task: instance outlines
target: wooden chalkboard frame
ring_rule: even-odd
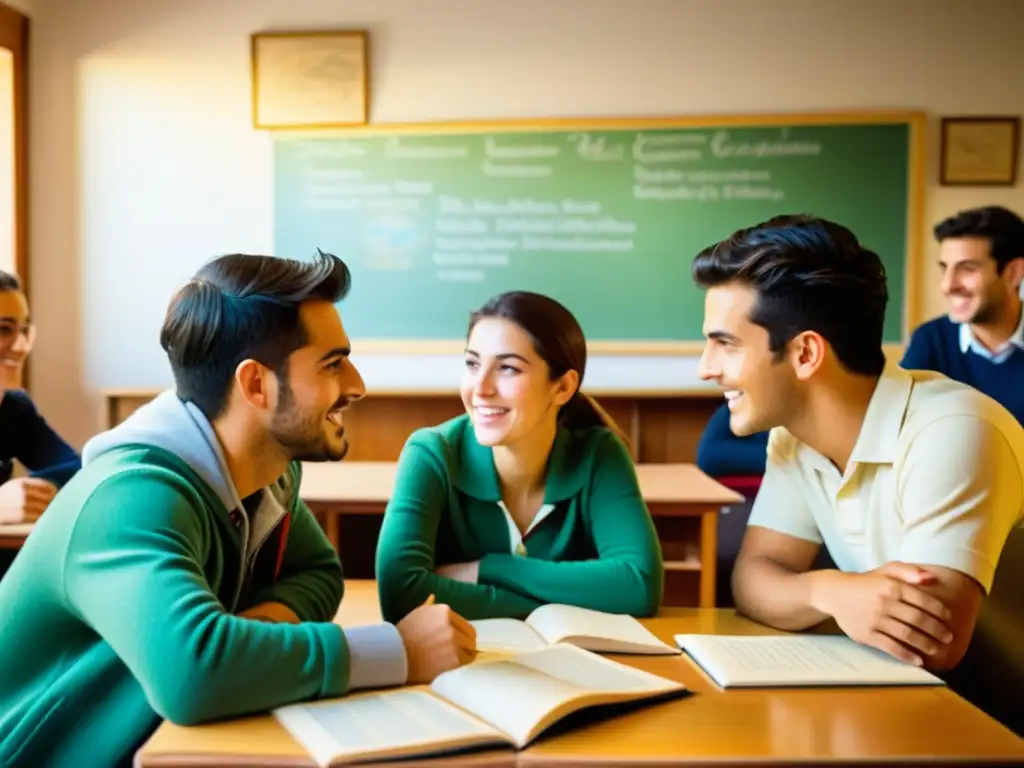
[[[377,123],[342,129],[317,129],[289,131],[290,138],[313,138],[375,135],[379,136],[441,132],[449,133],[522,132],[550,130],[617,130],[728,127],[771,127],[781,125],[834,125],[907,124],[909,132],[906,260],[904,264],[904,282],[902,336],[905,341],[913,329],[922,322],[918,277],[922,260],[925,195],[927,176],[927,114],[921,111],[903,110],[860,110],[854,111],[629,117],[574,117],[386,123]],[[599,355],[693,357],[701,354],[704,344],[699,341],[650,341],[588,340],[588,353]],[[374,340],[359,342],[359,354],[430,355],[462,354],[465,339],[409,340]],[[885,347],[891,355],[899,345],[886,343]]]

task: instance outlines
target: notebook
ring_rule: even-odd
[[[644,672],[574,646],[562,644],[527,653],[477,661],[438,676],[431,685],[352,693],[347,697],[288,705],[274,710],[272,714],[321,767],[338,766],[371,760],[416,757],[449,753],[473,747],[498,746],[525,747],[546,729],[575,711],[603,704],[624,703],[685,694],[688,690],[680,683]]]
[[[580,607],[558,604],[548,604],[533,610],[525,620],[500,618],[475,620],[471,623],[477,631],[477,650],[484,653],[518,652],[536,650],[559,643],[566,643],[596,652],[609,653],[664,655],[680,654],[679,649],[661,641],[632,616],[602,612]]]
[[[736,636],[693,634],[675,635],[675,642],[721,687],[767,687],[889,685],[945,685],[943,680],[925,669],[901,661],[881,651],[858,643],[844,635],[792,635]]]

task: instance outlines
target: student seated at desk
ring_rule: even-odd
[[[30,321],[28,304],[19,280],[13,275],[0,271],[0,524],[33,522],[44,512],[55,494],[81,467],[80,456],[51,427],[39,413],[27,393],[21,390],[23,366],[34,341],[35,330]],[[28,476],[11,479],[12,460],[18,460],[29,472]]]
[[[833,618],[846,635],[905,660],[941,672],[957,667],[971,642],[980,610],[1011,532],[1024,521],[1024,429],[1003,406],[975,389],[931,371],[907,371],[886,363],[881,342],[888,292],[882,261],[843,226],[811,217],[782,216],[738,233],[698,254],[693,265],[693,277],[706,291],[704,330],[707,342],[700,364],[700,375],[742,395],[734,400],[729,423],[738,435],[771,429],[765,473],[733,575],[736,608],[752,618],[781,629],[799,631]],[[839,569],[810,570],[824,542]]]
[[[495,297],[471,316],[460,395],[467,413],[435,427],[420,429],[411,435],[401,453],[393,496],[387,507],[378,544],[376,570],[383,615],[397,621],[432,593],[466,618],[523,617],[543,603],[565,603],[611,612],[650,617],[658,610],[663,588],[663,565],[659,539],[641,493],[632,458],[610,419],[580,388],[586,365],[586,341],[578,322],[565,307],[544,295],[515,291]]]
[[[227,255],[208,264],[172,299],[160,336],[177,384],[113,429],[92,439],[83,450],[83,468],[36,525],[0,589],[0,766],[130,766],[135,751],[164,718],[185,725],[259,712],[300,700],[340,696],[355,689],[430,681],[438,674],[468,661],[476,653],[473,627],[441,604],[417,606],[396,627],[385,623],[344,629],[333,622],[344,590],[338,554],[299,496],[301,461],[338,461],[349,449],[341,419],[346,406],[364,394],[363,381],[349,359],[350,344],[334,304],[348,293],[349,272],[340,259],[322,254],[312,263],[245,255]]]
[[[706,425],[698,444],[696,462],[699,468],[708,475],[715,478],[732,476],[759,477],[764,474],[768,437],[768,432],[764,431],[748,435],[735,435],[729,425],[730,417],[729,406],[726,402],[716,410]]]
[[[940,243],[941,288],[949,305],[949,313],[925,323],[914,331],[901,363],[903,368],[934,370],[970,385],[1000,402],[1024,424],[1024,305],[1020,294],[1024,273],[1024,221],[1012,212],[997,205],[964,211],[939,223],[933,232]]]
[[[728,402],[716,409],[702,433],[697,449],[696,464],[702,471],[745,496],[743,502],[723,509],[717,520],[715,585],[716,604],[721,607],[733,606],[731,583],[732,572],[746,526],[752,502],[765,469],[768,432],[764,431],[748,435],[735,435],[729,425],[730,414]]]

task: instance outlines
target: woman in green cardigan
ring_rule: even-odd
[[[587,355],[585,336],[573,315],[557,301],[534,292],[511,292],[498,295],[471,316],[460,393],[467,413],[437,426],[418,430],[410,436],[400,456],[395,487],[385,514],[377,550],[376,569],[381,607],[387,621],[397,621],[432,595],[466,618],[524,617],[543,603],[562,603],[641,617],[656,614],[663,590],[663,556],[653,522],[640,491],[632,459],[616,426],[594,401],[580,391]]]

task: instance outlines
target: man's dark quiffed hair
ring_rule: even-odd
[[[219,257],[207,263],[172,299],[161,330],[160,341],[169,358],[179,397],[194,404],[211,420],[219,416],[226,406],[236,368],[242,360],[253,359],[284,376],[288,355],[308,342],[299,315],[300,304],[310,300],[340,301],[348,294],[351,281],[349,269],[339,257],[318,250],[315,258],[309,262],[260,255],[232,254]]]
[[[0,292],[5,292],[22,291],[22,284],[16,275],[0,270]]]
[[[962,211],[938,223],[933,229],[936,240],[940,242],[949,238],[972,237],[985,238],[989,240],[991,257],[995,260],[999,274],[1013,259],[1024,258],[1024,221],[1012,211],[1000,206],[986,206]]]
[[[782,215],[738,232],[696,255],[691,274],[699,286],[708,288],[736,282],[756,290],[757,298],[749,320],[767,329],[770,349],[782,360],[786,344],[800,332],[815,331],[828,341],[844,368],[856,374],[879,375],[885,366],[882,339],[888,294],[885,269],[878,255],[863,246],[849,229],[833,222],[808,215]]]

